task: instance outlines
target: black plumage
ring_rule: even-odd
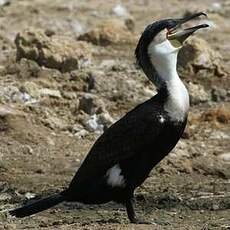
[[[163,101],[167,99],[167,93],[162,89],[156,96],[136,107],[108,129],[104,133],[95,143],[73,179],[68,189],[63,194],[69,200],[78,200],[87,203],[101,203],[112,200],[124,203],[127,199],[132,197],[134,189],[141,184],[146,178],[151,170],[164,156],[168,154],[175,145],[182,134],[186,123],[186,119],[182,122],[171,122],[163,108]],[[106,184],[106,174],[107,170],[117,164],[120,164],[121,172],[125,179],[126,187],[117,187],[115,193],[113,187]],[[164,123],[159,123],[160,115],[165,117]],[[100,186],[103,188],[101,191]],[[165,143],[167,139],[167,145]]]
[[[152,168],[164,158],[174,147],[180,138],[185,128],[187,119],[186,113],[183,120],[173,121],[164,106],[169,97],[169,90],[161,77],[157,72],[150,60],[147,51],[148,46],[157,34],[165,28],[170,29],[174,27],[179,23],[179,19],[169,19],[153,23],[146,28],[140,39],[136,49],[136,55],[137,61],[151,81],[152,81],[158,86],[158,93],[152,98],[136,107],[115,123],[100,136],[91,149],[74,177],[68,188],[59,194],[45,198],[33,203],[14,210],[10,211],[11,215],[22,217],[36,213],[51,207],[63,201],[76,201],[88,204],[96,204],[105,203],[111,201],[122,203],[126,206],[128,216],[131,222],[136,223],[141,222],[136,218],[133,206],[134,189],[142,184],[149,174]]]

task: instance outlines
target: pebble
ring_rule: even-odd
[[[116,16],[120,17],[124,17],[129,15],[129,14],[127,10],[123,5],[119,4],[115,5],[112,9],[112,11]]]
[[[95,114],[91,116],[90,117],[85,123],[85,126],[88,131],[98,133],[102,133],[104,128],[105,127],[101,124],[99,124],[97,115]]]
[[[35,198],[36,194],[34,193],[27,192],[25,195],[26,198],[29,199]]]
[[[61,94],[59,90],[50,89],[46,88],[42,88],[44,89],[40,89],[39,92],[41,96],[49,96],[55,98],[61,98]]]
[[[5,6],[10,4],[11,3],[10,0],[0,0],[0,6]]]
[[[90,93],[86,93],[82,95],[82,96],[79,100],[79,108],[77,109],[81,110],[90,115],[92,115],[96,113],[100,113],[105,110],[105,106],[104,102],[95,95]]]
[[[229,153],[224,153],[217,156],[224,161],[229,162],[230,162],[230,151]]]

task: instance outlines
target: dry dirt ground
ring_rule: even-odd
[[[230,111],[229,97],[230,49],[230,2],[209,0],[200,1],[172,0],[153,1],[149,0],[98,1],[94,0],[10,0],[0,2],[0,141],[0,229],[169,229],[230,229],[230,129],[229,125]],[[137,225],[129,224],[124,207],[114,203],[92,206],[65,203],[34,216],[22,219],[16,219],[9,216],[6,211],[20,204],[31,197],[37,198],[59,191],[66,187],[86,154],[98,136],[102,128],[95,129],[86,125],[95,113],[98,117],[109,113],[103,124],[105,128],[136,105],[150,97],[155,90],[135,64],[134,53],[135,45],[141,32],[145,26],[155,20],[166,17],[176,17],[202,10],[209,14],[209,18],[204,20],[212,25],[211,29],[195,35],[201,39],[201,52],[206,50],[211,57],[208,64],[202,59],[180,68],[181,77],[190,90],[192,101],[188,126],[183,137],[176,147],[151,173],[148,179],[136,192],[137,203],[136,208],[138,215],[152,221],[154,225]],[[74,53],[82,52],[81,45],[85,50],[76,60]],[[108,19],[117,21],[100,27]],[[70,55],[69,61],[63,62],[63,57]],[[85,40],[78,48],[78,40]],[[192,58],[191,51],[187,57]]]

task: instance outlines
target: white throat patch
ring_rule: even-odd
[[[107,177],[107,183],[113,187],[123,187],[125,186],[125,182],[124,178],[121,174],[121,167],[120,169],[119,164],[117,164],[115,165],[107,171],[106,175]]]
[[[170,42],[167,40],[157,44],[154,40],[150,44],[148,48],[148,54],[152,63],[159,75],[166,84],[169,94],[168,99],[164,106],[165,111],[169,114],[171,121],[183,121],[188,112],[189,106],[189,96],[186,88],[180,79],[177,73],[176,67],[177,63],[177,56],[179,49],[172,46]]]
[[[189,108],[189,97],[188,92],[186,88],[178,76],[177,78],[173,78],[172,80],[167,82],[167,88],[169,92],[168,100],[166,102],[164,106],[165,111],[168,112],[169,116],[172,121],[183,121],[187,115]]]

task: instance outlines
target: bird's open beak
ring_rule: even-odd
[[[183,42],[192,34],[199,29],[209,27],[209,25],[207,24],[203,24],[196,26],[180,30],[177,29],[180,28],[181,25],[189,21],[202,15],[207,16],[205,13],[200,12],[180,19],[176,19],[176,26],[168,30],[167,38],[174,46],[176,43],[176,46],[182,46]]]

